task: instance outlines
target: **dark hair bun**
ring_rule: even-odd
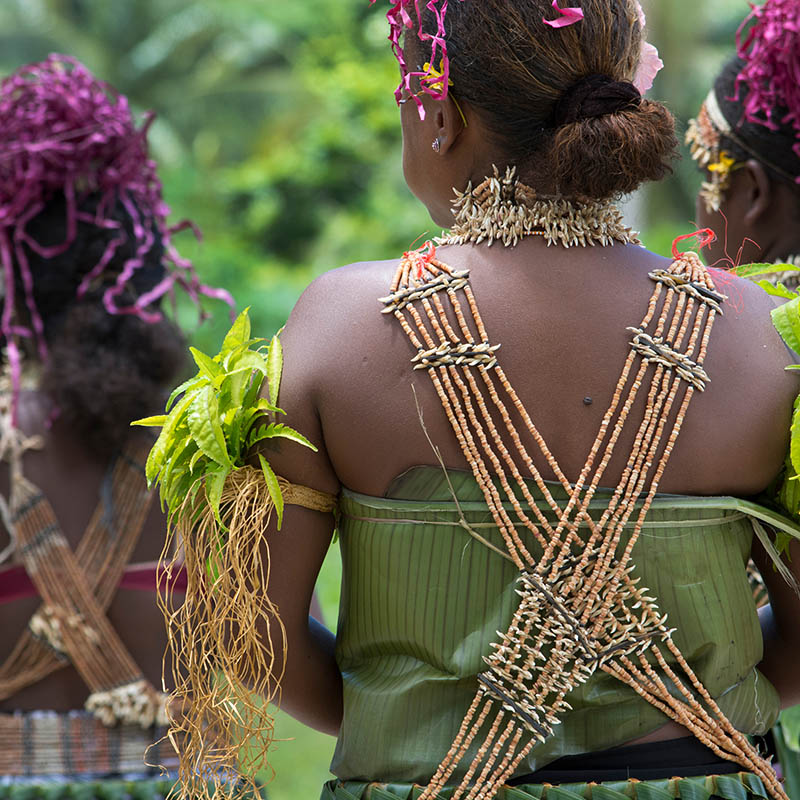
[[[82,439],[89,450],[105,457],[119,449],[131,435],[130,421],[160,412],[165,399],[164,389],[186,365],[184,339],[173,323],[165,319],[158,323],[148,324],[131,315],[111,315],[106,311],[98,294],[93,294],[65,308],[58,336],[50,342],[50,357],[44,367],[39,387],[55,402],[61,416]]]
[[[671,172],[671,164],[677,153],[678,146],[673,116],[663,104],[642,98],[638,105],[631,105],[614,113],[586,118],[559,127],[552,142],[550,154],[551,176],[557,191],[562,195],[600,199],[634,191],[643,181],[658,181]]]
[[[579,0],[584,17],[580,24],[553,30],[542,22],[553,17],[552,0],[485,0],[449,4],[446,32],[453,97],[466,101],[480,118],[508,163],[516,166],[523,180],[534,176],[563,195],[599,200],[632,191],[645,181],[664,178],[678,149],[673,117],[663,105],[638,98],[632,84],[641,59],[643,32],[635,0]],[[429,10],[422,10],[423,32],[433,35],[438,29],[435,15]]]
[[[625,109],[638,107],[642,99],[640,91],[629,81],[616,81],[607,75],[593,74],[583,78],[567,90],[555,105],[553,117],[553,126],[558,127],[591,118],[614,113]]]

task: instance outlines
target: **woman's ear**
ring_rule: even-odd
[[[438,148],[436,152],[444,155],[454,146],[466,128],[466,122],[462,108],[464,104],[459,105],[449,94],[445,99],[436,103],[436,107],[434,120],[437,133]]]
[[[764,219],[765,215],[770,211],[773,201],[774,195],[771,181],[763,165],[757,159],[750,159],[740,167],[739,183],[746,194],[747,208],[743,216],[743,220],[748,227],[753,228]]]

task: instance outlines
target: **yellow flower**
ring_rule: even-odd
[[[438,71],[430,62],[426,62],[423,66],[423,70],[427,73],[425,77],[421,79],[427,88],[443,94],[443,88],[444,76],[443,72],[444,66],[444,61],[442,58]],[[456,98],[451,95],[450,96],[455,104],[461,118],[465,127],[468,127],[468,122],[461,107]],[[453,79],[448,77],[448,86],[451,87],[454,85]]]
[[[425,82],[428,87],[437,91],[441,92],[443,88],[444,73],[443,75],[444,63],[442,58],[438,71],[430,62],[426,62],[423,66],[423,70],[426,74]],[[448,77],[448,86],[453,86],[453,80]]]
[[[734,169],[736,162],[734,158],[729,155],[726,151],[722,151],[717,162],[709,164],[707,168],[711,173],[719,173],[721,177],[726,176]]]

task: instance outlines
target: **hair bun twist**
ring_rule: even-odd
[[[640,91],[629,81],[618,81],[606,75],[592,74],[580,80],[567,89],[556,104],[553,113],[554,128],[588,119],[615,113],[630,107],[638,107],[642,99]]]
[[[551,146],[549,159],[552,178],[558,192],[566,196],[599,199],[630,193],[646,180],[659,181],[671,172],[671,164],[677,152],[678,143],[675,135],[674,118],[667,108],[661,103],[641,98],[638,104],[628,104],[613,112],[595,116],[585,116],[575,121],[564,124],[556,130]]]

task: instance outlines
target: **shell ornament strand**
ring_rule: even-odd
[[[492,175],[474,188],[469,184],[464,192],[454,190],[456,198],[453,204],[455,222],[448,234],[436,241],[443,245],[501,241],[506,246],[515,246],[524,236],[539,235],[544,237],[548,244],[566,247],[599,245],[607,247],[616,243],[642,245],[638,235],[625,225],[621,210],[611,201],[583,201],[541,196],[516,178],[516,168],[508,167],[502,176],[495,165]]]
[[[703,390],[709,378],[703,368],[713,324],[726,298],[717,292],[705,267],[694,253],[681,254],[669,269],[651,273],[655,287],[642,322],[631,329],[631,346],[615,392],[576,485],[570,484],[504,373],[480,315],[467,272],[452,271],[431,249],[406,254],[398,269],[383,311],[394,315],[416,350],[414,368],[427,370],[458,441],[505,542],[506,551],[519,570],[520,604],[507,631],[494,643],[472,703],[452,744],[421,798],[434,800],[461,766],[463,775],[450,800],[490,800],[535,746],[551,736],[562,715],[570,710],[568,694],[600,670],[612,675],[694,735],[720,757],[737,763],[761,779],[772,798],[788,800],[772,768],[723,714],[674,643],[666,616],[659,612],[656,599],[634,579],[631,555],[695,393]],[[636,427],[635,440],[622,476],[599,520],[591,518],[588,510],[621,435],[629,427]],[[523,439],[534,444],[571,498],[563,511],[553,497]],[[523,481],[522,468],[531,475],[558,522],[548,521]],[[644,393],[647,407],[640,419],[634,414],[634,402]],[[473,231],[463,232],[477,240],[486,228],[480,220]],[[535,540],[543,555],[535,559],[529,547]],[[493,188],[511,186],[494,178]],[[579,532],[581,524],[589,528],[583,539]],[[586,231],[586,241],[598,234]],[[493,420],[502,419],[505,431]]]

